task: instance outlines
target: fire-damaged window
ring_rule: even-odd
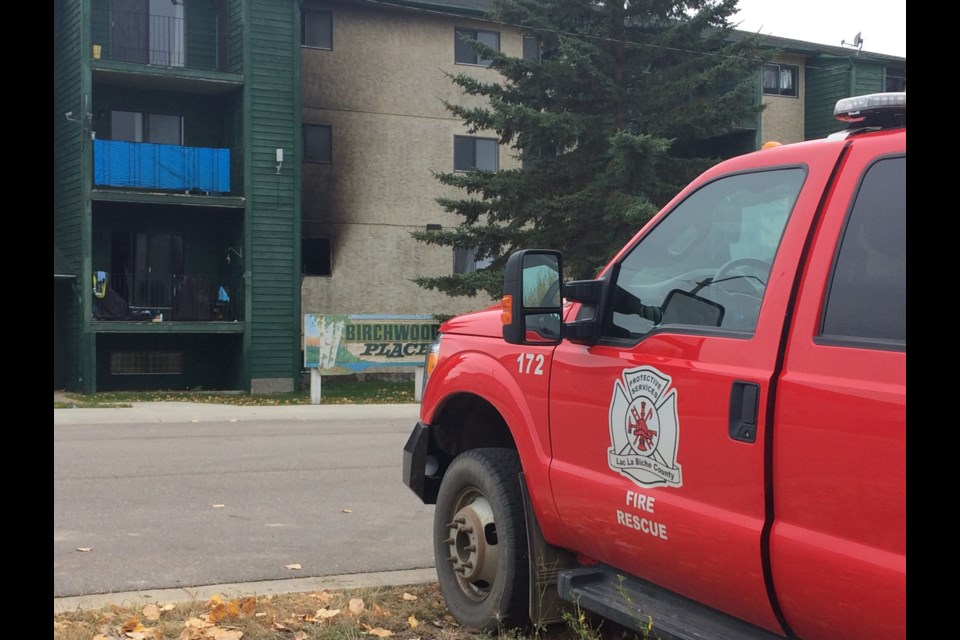
[[[302,241],[302,253],[301,257],[302,267],[302,274],[308,276],[330,276],[332,272],[331,267],[332,262],[331,257],[331,243],[329,238],[304,238]]]

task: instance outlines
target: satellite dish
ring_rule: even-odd
[[[853,43],[848,43],[844,40],[841,41],[841,46],[849,46],[857,48],[858,50],[862,50],[863,42],[862,36],[862,32],[858,32],[854,38]]]

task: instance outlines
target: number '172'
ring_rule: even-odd
[[[542,354],[524,353],[520,353],[517,358],[518,366],[518,370],[520,374],[524,374],[543,375],[544,356]]]

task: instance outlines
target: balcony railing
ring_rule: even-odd
[[[185,66],[184,18],[131,12],[112,11],[110,15],[110,29],[109,48],[105,51],[101,49],[101,55],[107,59],[116,61],[179,67]]]
[[[189,26],[183,16],[183,3],[160,2],[155,6],[167,8],[166,14],[109,10],[94,16],[93,46],[92,53],[94,59],[150,65],[207,70],[217,69],[220,52],[218,17],[214,8],[207,11],[200,9],[192,13]]]
[[[96,139],[94,143],[94,185],[99,186],[123,187],[210,194],[226,194],[230,192],[230,149],[219,148],[188,147],[173,145],[104,140]]]
[[[136,278],[122,272],[111,273],[103,286],[94,287],[93,308],[93,318],[98,321],[155,322],[184,321],[242,321],[241,286],[223,279],[208,275],[177,275]]]

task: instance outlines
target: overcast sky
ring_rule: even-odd
[[[738,0],[739,12],[732,22],[740,22],[739,28],[768,35],[802,40],[819,44],[841,46],[841,40],[851,44],[859,31],[863,42],[862,50],[877,53],[906,57],[906,0]]]

